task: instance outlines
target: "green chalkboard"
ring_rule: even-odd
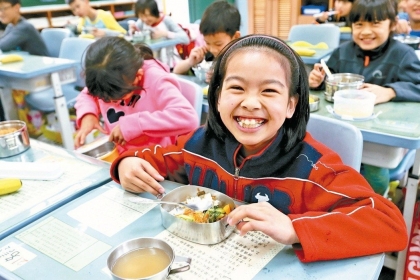
[[[21,0],[21,6],[24,7],[36,6],[45,5],[62,4],[66,4],[65,0]]]

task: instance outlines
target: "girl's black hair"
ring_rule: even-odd
[[[137,16],[140,14],[145,14],[145,10],[149,10],[150,14],[155,17],[158,18],[160,17],[160,13],[158,7],[158,6],[155,0],[138,0],[135,5],[135,15]]]
[[[395,24],[398,11],[398,1],[394,0],[357,0],[353,3],[349,18],[350,22],[353,23],[361,21],[374,22],[379,21],[383,21],[389,19],[391,22],[391,24]]]
[[[153,59],[153,53],[150,48],[143,44],[139,44],[133,45],[123,38],[115,37],[104,37],[91,44],[87,50],[84,62],[84,70],[86,85],[89,91],[90,95],[97,97],[106,102],[114,100],[120,100],[123,96],[132,91],[141,88],[131,84],[135,79],[137,71],[143,66],[143,61],[149,59]]]
[[[224,48],[217,58],[214,65],[214,71],[209,86],[208,94],[209,110],[207,125],[207,129],[208,133],[214,133],[218,138],[222,139],[228,135],[232,135],[222,121],[219,113],[217,107],[226,73],[226,70],[231,57],[235,55],[238,51],[246,50],[251,52],[258,49],[269,49],[275,51],[280,55],[282,65],[285,69],[286,76],[289,88],[289,97],[298,96],[298,102],[292,118],[286,119],[283,125],[284,131],[284,136],[282,142],[282,148],[287,152],[300,141],[304,138],[306,131],[306,127],[309,117],[309,90],[308,79],[304,64],[300,57],[283,41],[278,38],[266,35],[256,35],[254,34],[235,39]],[[263,65],[261,65],[263,71]]]

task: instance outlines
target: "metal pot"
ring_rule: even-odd
[[[105,136],[90,143],[83,146],[77,150],[76,151],[85,155],[99,159],[105,161],[112,163],[118,156],[119,155],[115,143],[111,142],[108,141],[108,136]]]
[[[220,242],[227,238],[233,231],[236,228],[227,224],[227,216],[220,220],[212,223],[197,223],[189,221],[176,217],[169,213],[176,206],[164,204],[160,205],[163,226],[170,232],[179,237],[198,244],[215,244]],[[232,198],[218,191],[200,186],[186,185],[177,188],[168,193],[161,199],[162,201],[183,202],[189,197],[193,197],[197,195],[197,189],[209,193],[222,203],[225,205],[229,204],[231,209],[235,209],[235,204]]]
[[[185,257],[175,256],[174,250],[169,244],[164,241],[160,239],[154,238],[149,238],[137,238],[126,241],[117,246],[109,255],[107,261],[107,266],[112,275],[113,278],[119,280],[132,279],[146,279],[155,280],[166,279],[169,274],[186,271],[190,269],[191,258]],[[145,248],[162,249],[169,258],[169,262],[162,264],[163,269],[159,272],[153,275],[141,278],[131,278],[125,277],[121,275],[116,275],[113,270],[117,260],[127,254],[137,250],[143,249]],[[184,263],[183,265],[175,269],[171,269],[172,263],[180,262]],[[126,274],[126,269],[124,271]]]
[[[325,82],[326,87],[325,92],[325,98],[327,101],[334,102],[333,97],[335,92],[339,90],[352,89],[360,89],[364,81],[364,77],[361,75],[350,73],[339,73],[337,74],[332,74],[332,79],[331,79],[327,77],[326,81]]]
[[[27,127],[25,122],[18,120],[12,120],[0,122],[0,158],[10,157],[21,153],[27,150],[30,146],[30,141],[28,132]]]
[[[399,41],[411,47],[415,50],[417,50],[419,49],[420,41],[420,37],[416,36],[406,36],[398,35],[400,36],[395,36],[394,39]]]

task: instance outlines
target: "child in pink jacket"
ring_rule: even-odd
[[[176,136],[192,131],[197,127],[198,117],[193,107],[181,93],[179,84],[169,72],[168,67],[154,59],[152,51],[145,45],[133,45],[122,38],[114,37],[104,37],[91,44],[86,52],[85,67],[86,86],[78,97],[75,106],[79,130],[76,132],[75,143],[76,147],[83,145],[86,137],[93,129],[97,129],[104,133],[109,135],[109,141],[116,142],[119,153],[131,148],[158,144],[164,146],[175,143]],[[99,123],[102,119],[104,127]]]

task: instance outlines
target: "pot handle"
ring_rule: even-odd
[[[177,267],[170,270],[169,274],[175,274],[175,273],[188,271],[190,269],[191,259],[190,257],[176,256],[174,262],[172,266],[174,266],[175,263]]]

